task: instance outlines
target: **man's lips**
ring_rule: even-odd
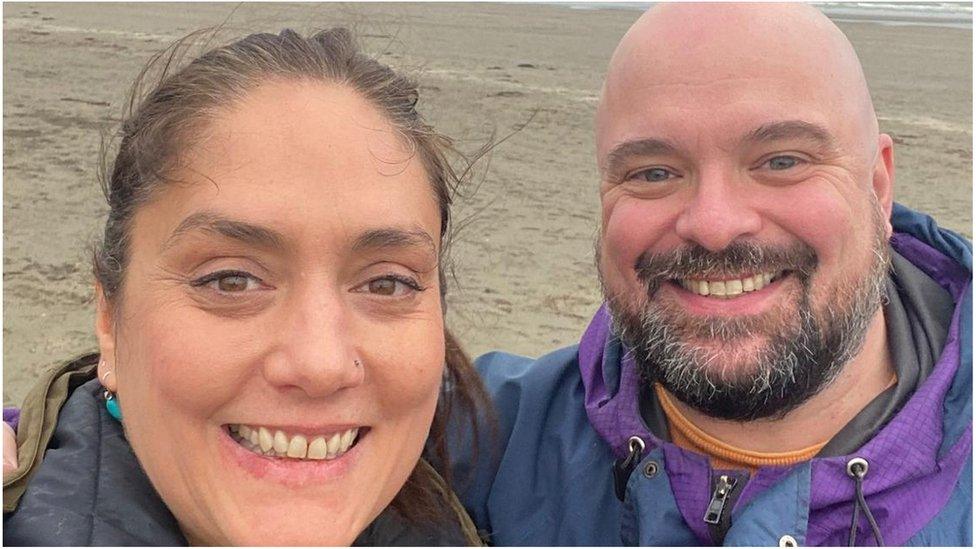
[[[729,299],[737,297],[743,294],[761,290],[772,282],[778,280],[790,271],[771,271],[724,277],[700,277],[675,279],[670,281],[679,285],[690,292],[703,296]]]
[[[738,285],[743,283],[744,278],[733,279],[731,284],[726,280],[690,280],[685,279],[671,280],[661,285],[658,294],[663,291],[677,301],[687,314],[705,317],[728,317],[756,315],[765,313],[783,299],[782,291],[792,281],[797,280],[793,271],[782,271],[770,276],[767,284],[765,274],[762,274],[762,281],[757,289],[756,279],[752,277],[752,289],[748,291]],[[704,293],[704,284],[708,284],[708,293]],[[716,287],[719,291],[714,294],[710,293]],[[686,282],[692,289],[686,287]]]

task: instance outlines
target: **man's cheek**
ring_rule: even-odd
[[[656,245],[664,237],[666,232],[653,213],[649,205],[640,201],[619,202],[607,219],[604,240],[604,257],[611,262],[618,273],[632,282],[636,282],[635,266],[639,257],[646,251],[656,251]]]

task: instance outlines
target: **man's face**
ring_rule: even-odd
[[[733,54],[722,60],[718,51],[698,65],[686,59],[657,58],[644,52],[614,65],[598,115],[598,160],[601,168],[602,232],[598,262],[604,290],[623,340],[633,348],[644,375],[661,383],[684,402],[712,416],[743,420],[785,413],[820,390],[860,347],[866,327],[877,312],[886,271],[891,158],[890,141],[875,134],[866,142],[863,125],[845,106],[815,63],[793,64],[779,56]]]

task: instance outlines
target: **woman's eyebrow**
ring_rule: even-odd
[[[433,255],[436,255],[436,246],[433,237],[421,228],[407,229],[395,227],[382,227],[365,231],[359,235],[352,247],[353,252],[360,252],[375,249],[421,247]]]
[[[244,243],[269,248],[282,248],[285,239],[281,234],[269,228],[242,221],[233,220],[212,212],[196,212],[184,219],[171,234],[164,245],[164,249],[171,247],[185,234],[195,230],[201,230],[214,233]]]

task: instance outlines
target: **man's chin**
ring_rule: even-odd
[[[734,421],[746,421],[777,416],[788,412],[807,397],[786,388],[805,372],[797,372],[796,364],[770,349],[773,337],[763,335],[751,335],[722,340],[703,338],[682,338],[680,346],[684,349],[669,356],[659,353],[653,354],[654,359],[643,355],[644,363],[638,365],[645,382],[659,382],[669,393],[688,406],[710,417]]]
[[[751,334],[723,339],[694,336],[681,339],[685,349],[692,349],[701,356],[716,363],[716,368],[721,367],[727,371],[737,371],[754,370],[760,357],[770,344],[771,338],[764,334]]]
[[[751,388],[762,375],[761,357],[763,348],[761,343],[751,339],[740,343],[734,342],[692,341],[688,343],[694,351],[697,375],[689,376],[689,372],[682,372],[676,376],[668,376],[679,372],[671,368],[666,371],[658,371],[653,377],[667,388],[671,385],[692,379],[707,380],[706,384],[713,391],[721,391],[733,387],[739,390]]]

